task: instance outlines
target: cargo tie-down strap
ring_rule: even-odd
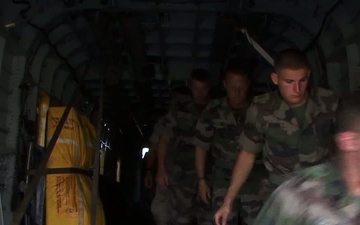
[[[29,202],[31,201],[36,190],[41,177],[44,173],[47,168],[46,167],[48,160],[54,148],[67,119],[70,112],[75,102],[81,94],[80,88],[76,88],[72,94],[71,98],[63,113],[59,122],[54,132],[53,136],[49,142],[44,154],[43,154],[37,169],[35,170],[34,175],[28,187],[25,192],[24,196],[18,207],[15,211],[13,217],[12,225],[18,225],[20,224],[27,209]],[[87,64],[82,74],[80,74],[80,80],[79,78],[80,83],[83,81],[90,67],[90,63]],[[94,202],[96,205],[96,199],[91,202]],[[95,178],[99,178],[96,175]],[[93,214],[92,217],[96,217]]]
[[[236,28],[236,30],[242,32],[246,37],[248,41],[259,54],[268,62],[273,66],[274,66],[274,61],[272,57],[254,40],[253,39],[249,34],[247,30],[243,28]]]
[[[65,168],[48,168],[43,171],[43,173],[44,175],[49,174],[80,174],[85,175],[90,177],[93,175],[93,171],[89,169],[89,170],[79,168],[71,167],[67,167]],[[36,171],[37,170],[29,170],[28,172],[27,170],[27,175],[35,175]]]

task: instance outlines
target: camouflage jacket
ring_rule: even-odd
[[[153,132],[149,139],[150,146],[152,146],[156,148],[158,143],[160,140],[160,136],[162,132],[163,129],[164,117],[160,117],[154,126]],[[170,171],[173,160],[174,149],[172,140],[171,140],[168,147],[166,155],[166,161],[165,163],[168,169],[169,169]],[[154,151],[156,149],[151,149],[151,151]],[[156,152],[155,154],[157,154]]]
[[[356,225],[360,224],[360,197],[350,195],[348,192],[337,162],[332,162],[308,168],[301,172],[291,179],[283,183],[270,197],[263,207],[254,224],[255,225],[346,225]]]
[[[305,123],[301,129],[297,120],[288,105],[282,99],[277,91],[255,97],[247,112],[245,127],[243,132],[239,140],[245,150],[255,153],[263,152],[266,167],[270,174],[270,180],[272,174],[284,179],[289,177],[294,171],[324,162],[333,156],[334,151],[332,137],[335,119],[335,114],[338,104],[338,99],[331,91],[320,88],[314,88],[309,93],[309,97],[305,106]]]
[[[194,150],[195,148],[192,142],[192,139],[195,133],[195,127],[198,119],[201,113],[206,105],[196,105],[190,97],[185,97],[178,100],[171,106],[171,108],[164,118],[163,124],[162,135],[165,135],[169,137],[174,145],[174,163],[180,165],[184,167],[194,168],[194,161],[195,155]]]
[[[235,118],[234,113],[228,103],[226,96],[225,98],[216,99],[209,103],[203,112],[196,126],[196,133],[193,140],[193,144],[207,151],[211,148],[211,153],[216,163],[223,162],[224,166],[232,168],[237,156],[239,150],[241,150],[241,146],[238,140],[243,129],[244,121],[245,121],[246,109],[240,111],[238,118]]]
[[[240,109],[237,116],[234,115],[234,110],[229,105],[226,97],[217,99],[210,102],[200,117],[196,127],[196,134],[193,140],[193,144],[207,151],[211,152],[212,155],[214,168],[212,172],[212,178],[215,186],[228,186],[234,165],[239,151],[242,147],[238,140],[244,127],[245,116],[246,114],[246,109]],[[265,171],[261,162],[255,166],[247,181],[251,183],[257,182]]]

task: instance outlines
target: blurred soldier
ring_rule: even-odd
[[[255,222],[256,225],[345,225],[356,225],[360,224],[360,99],[360,95],[357,93],[349,97],[343,99],[339,107],[336,118],[337,127],[335,136],[335,140],[338,151],[338,158],[332,162],[311,167],[299,173],[294,177],[283,184],[271,195]]]

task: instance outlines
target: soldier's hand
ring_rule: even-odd
[[[204,179],[200,179],[202,180],[199,180],[198,187],[198,193],[202,201],[208,205],[209,205],[209,200],[211,199],[211,195],[210,190],[205,180]]]
[[[229,205],[223,204],[217,211],[215,214],[215,224],[218,225],[225,225],[227,224],[227,220],[229,215],[231,211],[231,206]]]
[[[149,171],[148,170],[145,174],[144,183],[145,188],[151,188],[153,185],[153,176],[151,172]]]
[[[156,178],[157,184],[162,186],[164,187],[168,186],[168,180],[167,171],[165,169],[162,169],[158,170],[158,172]]]

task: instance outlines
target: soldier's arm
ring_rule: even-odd
[[[163,118],[160,118],[156,123],[154,127],[153,132],[149,139],[149,143],[150,143],[148,155],[146,163],[146,166],[147,170],[152,170],[156,166],[155,163],[157,154],[157,150],[160,139],[160,135],[161,129],[163,122]]]
[[[209,147],[214,135],[214,129],[211,122],[211,115],[208,110],[209,109],[205,109],[203,113],[201,115],[197,123],[196,128],[196,134],[193,140],[193,144],[196,146],[195,153],[195,165],[198,178],[199,179],[204,179],[205,175],[205,169],[207,153]]]
[[[233,171],[230,185],[227,193],[224,200],[224,204],[227,206],[231,206],[239,191],[245,182],[249,175],[253,167],[255,161],[256,155],[262,151],[263,141],[264,143],[263,136],[261,126],[258,120],[258,110],[256,106],[252,104],[247,111],[244,129],[240,137],[239,141],[242,148],[238,155]]]
[[[162,135],[160,139],[157,151],[158,161],[157,160],[158,165],[157,166],[159,171],[165,170],[165,161],[168,147],[170,140],[170,138],[166,135]]]
[[[158,171],[160,170],[164,170],[165,168],[165,162],[167,150],[170,142],[170,140],[174,135],[174,130],[177,125],[176,116],[176,109],[173,108],[166,114],[163,120],[162,127],[161,127],[159,143],[157,147]]]
[[[146,169],[149,171],[153,169],[154,169],[156,158],[156,147],[157,145],[153,143],[152,142],[149,148],[148,156],[146,162]]]
[[[205,168],[207,153],[203,148],[197,146],[195,150],[195,166],[198,178],[198,180],[202,180],[205,179]]]

